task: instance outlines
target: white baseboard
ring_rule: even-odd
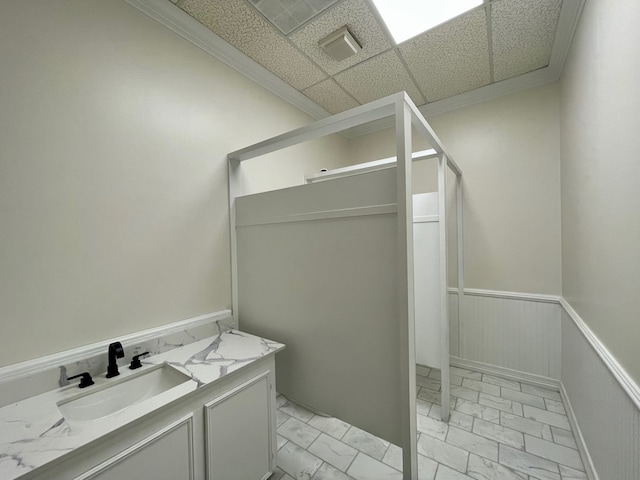
[[[560,391],[560,381],[552,378],[514,370],[484,363],[455,357],[450,357],[450,365],[457,367],[464,368],[495,376],[528,384],[534,386]]]
[[[451,355],[450,360],[450,366],[462,368],[488,374],[509,380],[525,383],[530,385],[560,391],[560,381],[550,378],[504,368],[479,362],[463,359]],[[416,364],[416,374],[427,377],[431,371],[439,369]]]
[[[578,422],[570,400],[563,384],[561,382],[560,387],[560,392],[570,425],[575,437],[576,442],[585,470],[587,476],[589,480],[599,480],[599,477],[596,471],[584,437]]]
[[[517,381],[531,385],[556,390],[560,392],[576,442],[581,458],[583,462],[588,480],[599,480],[599,478],[585,440],[581,430],[571,403],[564,386],[561,381],[554,379],[512,370],[496,366],[459,358],[455,357],[451,357],[450,364],[457,367],[465,368],[511,380]]]

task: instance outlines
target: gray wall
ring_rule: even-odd
[[[20,2],[0,2],[0,300],[0,366],[5,365],[230,307],[230,266],[226,153],[311,122],[309,117],[222,64],[120,0],[31,0]],[[282,163],[254,177],[250,190],[303,182],[304,174],[326,166],[340,166],[348,145],[343,137],[331,137],[282,155]]]
[[[401,401],[401,362],[400,331],[399,302],[402,297],[397,279],[398,261],[398,222],[396,209],[396,169],[381,171],[237,198],[237,226],[239,303],[239,323],[242,330],[286,343],[288,347],[277,356],[277,390],[290,398],[348,422],[399,445],[404,444],[399,425],[406,408]]]
[[[557,83],[503,97],[430,118],[429,122],[464,173],[465,287],[470,288],[559,295],[561,291],[560,186],[559,146],[560,142],[559,117],[559,87]],[[350,161],[355,163],[394,156],[394,134],[391,129],[350,141]],[[414,191],[433,191],[435,185],[417,178],[435,178],[433,163],[421,162],[416,165]],[[455,270],[450,269],[450,279],[455,286]],[[418,141],[413,150],[429,147]],[[455,243],[451,242],[450,250],[455,252]]]
[[[640,84],[640,29],[636,26],[640,13],[640,3],[629,0],[610,2],[587,1],[562,79],[561,127],[562,137],[562,229],[563,295],[587,324],[634,379],[640,384],[640,363],[638,354],[640,342],[640,295],[637,290],[640,284],[640,99],[638,88]]]
[[[632,0],[609,2],[587,1],[570,52],[561,82],[562,251],[563,269],[563,295],[595,335],[635,381],[640,384],[640,324],[638,320],[640,309],[640,165],[640,137],[637,130],[640,125],[640,57],[637,52],[640,39],[637,21],[640,16],[640,4]],[[562,315],[562,379],[600,479],[633,480],[640,478],[640,411],[567,314]]]

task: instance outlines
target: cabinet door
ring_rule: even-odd
[[[266,371],[205,405],[207,458],[207,470],[208,480],[261,480],[267,478],[272,471],[273,453],[272,409],[276,406],[272,404],[270,372]]]
[[[136,479],[170,480],[185,479],[193,480],[193,436],[192,432],[193,416],[190,415],[166,427],[127,449],[114,457],[74,479],[77,480],[113,480]]]

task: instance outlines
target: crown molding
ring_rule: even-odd
[[[328,112],[317,104],[201,24],[168,0],[123,0],[212,56],[317,120],[331,116]],[[557,81],[560,77],[585,0],[563,0],[558,26],[548,66],[516,77],[487,85],[474,90],[423,105],[418,108],[425,118],[431,117],[528,89]],[[353,138],[393,127],[393,121],[389,119],[381,119],[341,132],[346,138]]]
[[[554,82],[558,79],[553,76],[548,66],[510,79],[491,84],[451,97],[420,106],[418,109],[426,119],[465,107],[477,104],[531,88]],[[367,124],[349,129],[345,134],[351,138],[394,127],[393,119],[385,118]]]
[[[586,0],[564,0],[559,20],[553,47],[550,57],[549,66],[551,75],[557,80],[560,78],[564,64],[568,55],[569,49],[583,9]]]
[[[330,113],[233,46],[227,42],[168,0],[123,0],[162,25],[166,27],[215,58],[309,115],[316,120],[328,117]]]
[[[564,0],[562,6],[548,66],[516,77],[504,80],[467,92],[441,100],[423,105],[419,109],[425,118],[431,117],[500,97],[557,81],[559,79],[570,48],[571,42],[583,8],[585,0]]]

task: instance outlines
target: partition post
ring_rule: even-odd
[[[398,244],[398,318],[400,345],[400,370],[401,428],[403,456],[403,480],[416,480],[418,475],[417,456],[416,396],[415,333],[413,257],[413,208],[411,170],[412,165],[411,110],[403,99],[396,102],[395,118],[397,159],[397,196]]]
[[[236,224],[236,208],[235,199],[243,194],[243,185],[241,169],[241,161],[236,159],[228,158],[228,180],[229,202],[229,228],[230,234],[231,274],[232,315],[234,319],[235,327],[239,329],[238,294],[238,274]]]
[[[457,241],[457,255],[458,301],[458,355],[464,359],[461,345],[459,331],[460,333],[460,325],[463,317],[464,293],[464,245],[463,222],[463,205],[462,176],[458,175],[456,179],[456,201]]]
[[[447,160],[447,156],[443,153],[439,156],[438,167],[438,195],[439,217],[440,263],[440,312],[441,318],[440,325],[441,339],[440,337],[441,349],[441,417],[443,421],[448,421],[450,406],[449,358],[449,327],[448,304],[448,267],[447,244],[447,233],[446,182]]]

